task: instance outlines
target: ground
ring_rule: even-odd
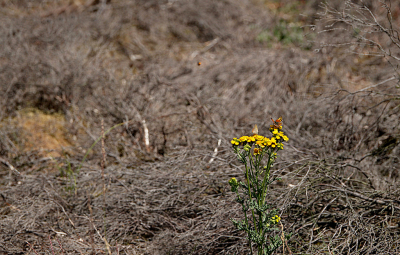
[[[0,1],[0,185],[0,254],[244,254],[248,248],[245,236],[234,228],[230,218],[241,218],[241,211],[228,184],[230,177],[243,178],[243,170],[233,153],[230,140],[250,133],[256,123],[260,134],[268,135],[271,118],[283,117],[283,129],[290,138],[273,169],[273,175],[283,178],[270,187],[269,202],[279,208],[285,233],[292,233],[285,251],[279,249],[278,254],[399,254],[399,146],[400,136],[396,58],[370,53],[369,48],[360,43],[358,28],[347,29],[344,22],[336,22],[340,29],[328,29],[336,13],[325,11],[344,8],[342,1],[332,1],[327,5],[312,1],[227,0],[191,0],[31,1]],[[378,3],[371,2],[367,5],[385,26],[386,12]],[[393,45],[379,33],[373,39],[387,47]],[[393,25],[397,24],[399,11],[392,0]],[[391,52],[395,55],[398,50],[395,44]]]

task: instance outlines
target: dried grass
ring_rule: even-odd
[[[357,254],[398,253],[399,204],[398,173],[399,138],[398,95],[394,80],[369,88],[391,77],[393,69],[375,57],[360,57],[346,53],[337,48],[315,51],[304,50],[301,46],[285,46],[275,42],[272,47],[256,41],[257,35],[277,22],[271,11],[252,1],[157,1],[121,1],[89,3],[82,8],[59,9],[33,2],[34,7],[28,11],[25,1],[4,4],[16,11],[0,16],[0,84],[0,93],[5,96],[1,102],[0,159],[0,252],[17,253],[29,252],[28,241],[36,251],[51,253],[49,234],[56,254],[62,252],[56,237],[67,254],[109,253],[104,240],[108,241],[111,254],[244,254],[246,247],[243,235],[235,231],[229,219],[240,217],[240,211],[226,182],[232,177],[238,177],[242,171],[232,154],[229,141],[232,137],[248,134],[255,123],[261,133],[267,133],[271,117],[283,116],[285,131],[291,139],[274,168],[274,173],[284,178],[271,189],[270,200],[281,209],[285,231],[294,233],[288,244],[294,253],[320,254],[324,253]],[[101,172],[102,146],[96,145],[77,173],[86,151],[101,134],[101,118],[106,129],[119,123],[127,122],[105,136],[105,193]],[[14,122],[28,129],[44,130],[30,136],[41,143],[20,150],[13,134],[17,133]],[[52,161],[40,152],[40,148],[64,147],[71,144],[72,153],[53,155]],[[77,192],[70,192],[71,181],[61,174],[70,166],[75,171]],[[18,112],[27,108],[36,108],[37,123],[18,116]],[[319,8],[316,3],[310,2],[303,6],[311,18]],[[143,119],[147,125],[151,144],[146,145]],[[55,164],[61,168],[60,175],[47,170]],[[320,39],[339,36],[334,33],[322,34]],[[53,134],[47,120],[58,130]],[[61,1],[56,6],[71,6]],[[19,137],[23,144],[30,140]]]

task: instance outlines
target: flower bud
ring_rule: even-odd
[[[236,178],[234,177],[230,179],[229,182],[230,187],[231,185],[231,190],[232,192],[236,192],[238,187],[238,182]]]

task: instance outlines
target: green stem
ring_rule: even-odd
[[[272,163],[271,156],[273,154],[273,150],[271,149],[268,153],[267,151],[268,157],[267,167],[265,170],[263,182],[261,186],[262,191],[261,192],[261,203],[258,205],[261,207],[265,205],[266,192],[268,188],[268,184],[270,172],[271,164]],[[260,222],[259,221],[260,225],[259,234],[262,237],[261,242],[258,247],[258,254],[261,255],[263,254],[263,245],[265,241],[265,230],[261,227],[263,226],[262,219],[264,212],[262,214],[260,211],[260,218],[259,216]]]
[[[242,208],[242,209],[244,213],[245,217],[245,221],[246,225],[249,230],[247,233],[248,233],[248,237],[249,245],[251,253],[251,255],[253,255],[251,243],[251,239],[250,230],[251,229],[249,224],[248,221],[246,206],[245,205],[243,201]],[[240,202],[240,196],[238,190],[236,190],[237,195]],[[247,171],[247,165],[245,162],[245,167]]]
[[[256,184],[256,189],[257,189],[255,193],[257,201],[257,205],[260,207],[262,204],[262,198],[261,193],[262,195],[262,191],[260,188],[258,179],[260,174],[260,169],[261,157],[260,155],[256,155],[255,158],[255,168],[256,176],[254,180],[253,180]],[[262,232],[262,212],[258,211],[257,210],[258,218],[258,234],[261,234]]]
[[[245,217],[245,222],[247,227],[249,228],[248,219],[245,205],[243,202],[242,207],[242,209],[244,213]],[[253,254],[252,252],[251,245],[250,232],[248,232],[248,237],[249,245],[251,252],[251,254]],[[239,201],[241,200],[238,190],[236,190],[236,193]]]
[[[253,157],[250,153],[249,157],[251,158],[250,162],[253,162],[254,170],[255,173],[252,172],[250,177],[251,177],[253,184],[255,183],[256,190],[254,192],[256,196],[258,206],[260,203],[260,195],[259,197],[260,189],[258,179],[260,173],[259,168],[261,160],[260,160],[259,156],[255,155],[255,161]]]
[[[252,156],[251,151],[248,156],[249,156],[250,160],[249,161],[250,165],[250,169],[249,174],[250,174],[250,178],[252,181],[255,177],[253,170],[254,162],[254,160]]]
[[[267,181],[269,181],[270,172],[271,164],[272,162],[271,157],[274,151],[274,150],[271,149],[271,150],[268,154],[269,157],[268,158],[267,167],[265,173],[263,182],[262,187],[262,204],[266,203],[265,202],[266,192],[268,188]]]
[[[247,182],[249,195],[250,201],[251,203],[252,199],[251,188],[249,176],[249,170],[247,166],[247,164],[245,164],[246,172],[246,180]],[[258,227],[256,223],[256,217],[255,219],[254,209],[252,208],[251,210],[252,214],[254,227],[257,232],[258,232]],[[248,227],[250,227],[249,224]]]

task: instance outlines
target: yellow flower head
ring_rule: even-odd
[[[230,185],[237,185],[237,183],[238,183],[236,178],[234,177],[230,179],[229,182]]]
[[[274,216],[273,216],[271,220],[273,221],[271,222],[277,223],[282,219],[277,215],[276,215]]]
[[[262,153],[261,152],[262,150],[258,148],[254,148],[254,155],[258,155]]]
[[[235,146],[235,145],[239,145],[240,141],[238,140],[240,139],[234,138],[231,140],[231,144]]]
[[[231,187],[231,191],[234,192],[236,192],[239,185],[237,179],[234,177],[230,179],[229,182],[228,182]]]
[[[243,142],[247,141],[247,138],[249,137],[245,136],[243,136],[239,138],[240,143],[241,142]]]
[[[256,135],[255,138],[257,141],[262,141],[264,138],[264,136],[258,135]]]

